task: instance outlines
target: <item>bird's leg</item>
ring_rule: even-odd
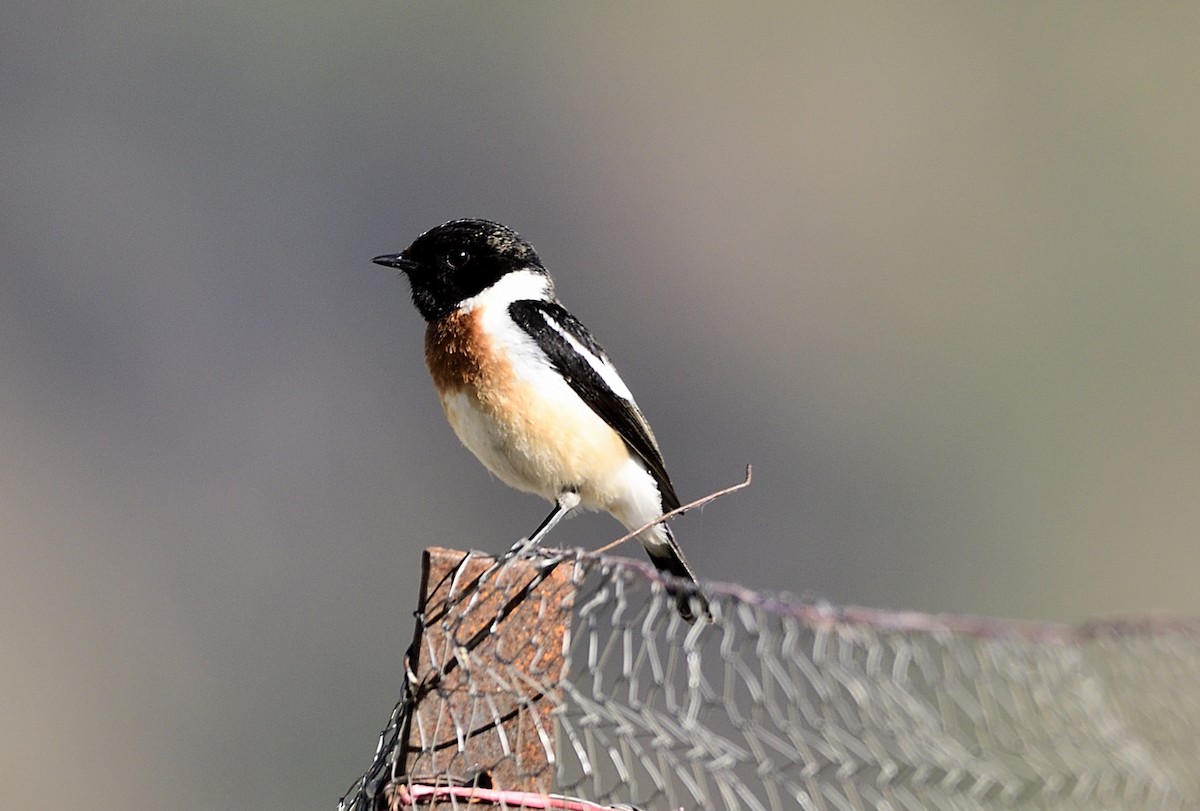
[[[579,494],[572,490],[562,492],[558,497],[554,507],[529,538],[520,540],[509,552],[509,556],[538,545],[544,538],[567,514],[578,506],[581,500]]]
[[[529,548],[538,545],[551,530],[571,511],[579,505],[581,499],[577,492],[571,490],[562,492],[557,499],[554,507],[525,543]]]

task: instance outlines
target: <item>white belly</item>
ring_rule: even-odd
[[[576,490],[585,508],[610,510],[626,491],[626,468],[633,460],[621,438],[562,382],[565,392],[538,391],[519,385],[482,400],[475,391],[461,390],[442,397],[442,405],[455,434],[491,472],[511,487],[539,495],[552,501],[567,490]]]

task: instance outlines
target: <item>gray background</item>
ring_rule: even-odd
[[[515,4],[58,2],[9,7],[0,26],[0,444],[0,778],[6,807],[329,808],[365,765],[397,693],[423,545],[502,549],[541,519],[546,506],[489,478],[446,428],[423,369],[420,322],[401,278],[368,262],[449,217],[486,216],[514,226],[538,246],[568,306],[597,332],[651,419],[684,499],[736,482],[753,462],[755,485],[676,525],[694,565],[709,578],[869,605],[1058,620],[1143,611],[1198,612],[1200,497],[1200,14],[1194,5],[884,4]],[[574,519],[557,540],[594,547],[620,533],[607,516]]]

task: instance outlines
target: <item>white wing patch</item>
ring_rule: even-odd
[[[588,349],[560,324],[547,312],[541,310],[541,314],[549,326],[564,338],[576,353],[586,361],[600,377],[613,393],[629,402],[634,404],[634,399],[632,394],[617,372],[614,366],[605,359],[596,355]]]

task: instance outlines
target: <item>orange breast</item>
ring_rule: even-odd
[[[455,312],[427,325],[425,339],[426,362],[435,384],[440,392],[451,393],[466,388],[475,388],[484,380],[502,380],[508,376],[506,366],[491,350],[490,341],[478,322],[477,311],[467,313]]]

